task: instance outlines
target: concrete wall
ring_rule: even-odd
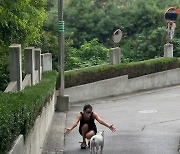
[[[139,77],[130,79],[129,80],[127,75],[110,79],[100,81],[88,84],[78,86],[65,89],[65,95],[69,95],[70,101],[70,103],[73,103],[83,101],[110,96],[123,94],[130,93],[142,90],[145,90],[163,87],[178,84],[180,84],[180,69],[178,68],[176,69],[170,70],[162,72],[152,74]]]
[[[39,83],[41,79],[42,75],[42,71],[41,60],[41,49],[40,48],[36,48],[35,51],[35,72],[36,70],[38,74],[36,78],[37,81],[35,82]]]
[[[45,71],[51,71],[52,69],[52,54],[50,53],[43,53],[45,54],[41,54],[41,63],[43,73]]]
[[[14,92],[23,90],[25,87],[29,85],[29,86],[34,85],[40,82],[42,75],[41,56],[41,49],[32,47],[29,47],[25,49],[25,69],[26,75],[24,80],[22,82],[22,64],[21,49],[21,45],[19,44],[14,44],[9,47],[9,64],[10,78],[11,82],[8,85],[4,92]],[[48,67],[50,67],[52,71],[52,55],[49,55],[49,52],[47,55],[45,54],[44,62],[45,64],[47,60],[48,62]],[[30,76],[31,82],[29,79]]]
[[[16,81],[17,83],[17,90],[20,91],[22,90],[22,66],[21,51],[21,45],[19,44],[14,44],[10,46],[9,49],[9,65],[10,77],[10,81],[12,82]]]
[[[35,68],[35,56],[34,47],[27,47],[29,48],[25,48],[25,72],[26,74],[30,74],[31,76],[31,85],[35,85],[35,74],[34,76]]]
[[[53,96],[51,99],[43,109],[42,113],[41,114],[36,120],[34,127],[31,131],[29,135],[25,141],[24,143],[23,135],[20,135],[15,142],[13,147],[9,153],[10,154],[41,154],[42,152],[42,148],[44,140],[45,140],[46,134],[50,126],[54,112],[55,108],[54,108],[56,100],[55,97],[55,92]]]
[[[168,43],[164,45],[164,57],[173,57],[173,44]]]
[[[115,47],[117,48],[111,48],[109,51],[110,59],[110,63],[111,65],[120,64],[121,62],[121,51],[119,47]]]
[[[24,79],[22,85],[22,89],[23,89],[27,86],[29,86],[27,85],[31,86],[31,74],[27,74]]]
[[[17,81],[13,81],[9,83],[4,92],[16,92],[17,90]]]

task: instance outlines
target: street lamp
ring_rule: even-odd
[[[59,96],[64,96],[64,42],[65,44],[64,39],[64,28],[63,13],[63,0],[58,0],[58,14],[59,30],[59,41],[58,39],[59,45],[59,58],[60,72],[59,70],[60,74],[60,85]]]
[[[60,68],[59,75],[60,79],[58,80],[60,81],[59,94],[57,98],[56,111],[68,111],[69,109],[69,96],[65,95],[64,94],[64,43],[65,45],[64,36],[64,29],[63,12],[63,0],[58,0],[58,19],[59,27],[58,31],[59,35],[58,41],[59,47],[59,70]]]

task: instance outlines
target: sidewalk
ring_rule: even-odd
[[[43,150],[42,154],[63,154],[64,146],[64,132],[66,121],[66,113],[62,112],[55,112],[52,120],[52,123],[47,134],[47,137],[45,142],[43,146]]]
[[[82,103],[71,104],[69,112],[65,113],[59,112],[55,112],[49,132],[48,132],[46,141],[43,147],[43,154],[89,154],[89,149],[81,150],[80,147],[79,141],[82,141],[82,139],[78,132],[78,126],[69,135],[64,138],[64,132],[65,126],[69,127],[75,119],[76,115],[83,109],[84,103],[88,103],[92,104],[94,112],[98,113],[100,117],[110,124],[114,124],[117,130],[114,134],[108,129],[100,124],[96,121],[97,126],[99,131],[104,130],[105,132],[105,141],[104,154],[150,154],[178,154],[178,150],[180,135],[180,111],[179,113],[180,105],[180,85],[171,87],[136,93],[128,95],[112,97],[89,101]]]

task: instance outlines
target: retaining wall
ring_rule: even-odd
[[[47,132],[51,123],[53,115],[54,115],[55,105],[56,100],[55,91],[52,97],[45,107],[44,107],[42,112],[40,116],[37,118],[34,126],[26,140],[24,142],[24,138],[23,135],[20,135],[15,142],[13,147],[9,153],[10,154],[41,154],[42,152],[43,143],[45,139],[46,135]]]
[[[65,89],[65,95],[69,95],[70,101],[70,103],[72,103],[94,99],[111,96],[116,95],[124,94],[139,91],[151,89],[159,88],[177,84],[180,84],[180,67],[176,69],[170,70],[162,72],[161,72],[130,79],[128,79],[128,75],[123,76],[105,80],[100,81],[88,84],[78,86]]]

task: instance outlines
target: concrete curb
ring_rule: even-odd
[[[53,118],[52,123],[47,134],[46,139],[43,146],[43,150],[42,154],[63,154],[64,152],[64,133],[66,122],[66,113],[64,112],[55,112]]]

